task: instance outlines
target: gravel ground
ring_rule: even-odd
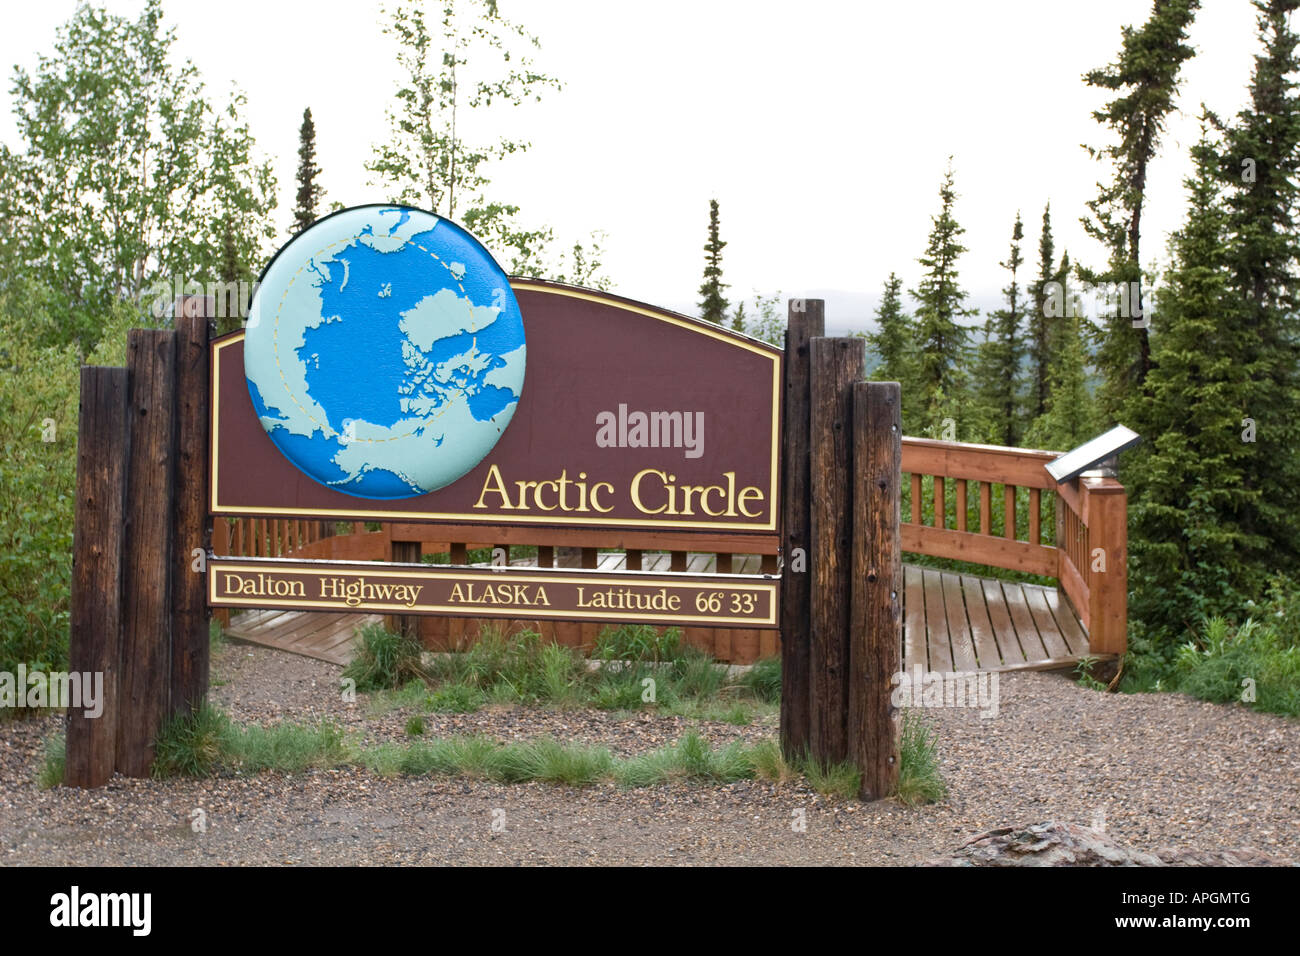
[[[123,779],[97,791],[39,790],[34,783],[45,737],[59,729],[59,717],[0,724],[0,861],[9,864],[328,864],[462,863],[467,864],[915,864],[950,851],[968,838],[995,827],[1058,820],[1105,828],[1114,839],[1135,849],[1250,847],[1287,860],[1300,860],[1300,722],[1170,695],[1106,695],[1083,689],[1059,675],[1025,673],[1001,676],[999,716],[982,721],[974,710],[927,710],[938,731],[940,761],[951,795],[941,804],[909,809],[888,801],[867,805],[829,800],[800,785],[744,782],[728,786],[676,785],[624,791],[611,784],[579,789],[540,784],[510,785],[434,778],[384,779],[356,769],[159,782]],[[230,644],[215,657],[213,697],[239,721],[336,719],[371,740],[404,738],[405,711],[371,717],[364,700],[350,708],[340,699],[336,666],[261,648]],[[655,748],[695,726],[714,743],[774,735],[770,718],[749,726],[601,712],[498,709],[467,715],[425,715],[426,734],[481,733],[505,740],[552,735],[564,740],[602,743],[621,756]],[[190,821],[198,808],[206,815],[207,832],[195,832]]]

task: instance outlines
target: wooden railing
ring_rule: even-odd
[[[1088,631],[1091,651],[1120,654],[1126,649],[1127,605],[1127,502],[1124,487],[1114,478],[1079,478],[1059,486],[1042,467],[1059,453],[903,437],[902,464],[907,495],[900,533],[903,551],[1029,573],[1057,579],[1060,588]],[[1050,542],[1044,543],[1043,513],[1049,512]],[[1020,519],[1020,505],[1027,499],[1024,523]]]

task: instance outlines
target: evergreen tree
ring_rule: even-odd
[[[746,330],[746,325],[745,304],[743,300],[737,303],[733,316],[731,326],[732,330],[743,334]]]
[[[879,362],[874,369],[873,378],[878,381],[896,381],[903,383],[910,379],[913,368],[913,348],[915,332],[912,322],[902,307],[902,279],[892,272],[884,284],[882,299],[875,312],[876,330],[863,336],[872,350],[879,356]]]
[[[1300,5],[1300,0],[1255,0],[1263,53],[1255,58],[1248,106],[1226,127],[1218,171],[1226,196],[1227,259],[1235,301],[1242,305],[1232,325],[1243,346],[1241,375],[1248,375],[1259,388],[1243,415],[1256,421],[1255,441],[1246,443],[1253,465],[1244,482],[1260,494],[1258,510],[1244,519],[1246,533],[1266,536],[1272,544],[1267,561],[1281,570],[1294,571],[1300,564],[1300,360],[1296,344],[1300,336],[1300,278],[1297,274],[1300,246],[1296,228],[1300,165],[1300,99],[1297,95],[1297,35],[1289,28],[1289,14]]]
[[[1054,337],[1055,344],[1048,372],[1049,388],[1044,414],[1035,420],[1026,434],[1025,443],[1031,447],[1061,450],[1069,450],[1096,436],[1100,429],[1093,395],[1088,386],[1088,361],[1082,318],[1065,316],[1055,322]]]
[[[1267,360],[1235,323],[1244,310],[1227,263],[1228,222],[1215,175],[1218,159],[1205,139],[1193,149],[1195,174],[1187,183],[1191,199],[1186,222],[1171,240],[1172,261],[1166,276],[1154,339],[1155,361],[1148,382],[1149,397],[1136,421],[1146,441],[1130,459],[1125,474],[1130,493],[1130,550],[1134,614],[1156,638],[1177,638],[1202,613],[1226,613],[1238,608],[1242,595],[1260,596],[1269,556],[1268,543],[1256,530],[1264,495],[1251,477],[1259,467],[1255,446],[1242,441],[1243,423],[1267,392],[1256,379]]]
[[[717,199],[711,199],[710,206],[708,240],[704,248],[706,254],[704,274],[704,281],[699,290],[702,297],[699,306],[702,318],[718,324],[723,324],[728,304],[723,295],[723,290],[727,286],[722,280],[721,253],[726,244],[719,236],[719,205]]]
[[[324,195],[324,191],[317,181],[321,171],[316,161],[316,146],[315,129],[310,108],[305,108],[300,131],[297,203],[294,215],[294,231],[300,231],[311,225],[319,216],[319,207]]]
[[[945,417],[955,419],[965,388],[964,364],[967,350],[968,329],[959,320],[977,314],[963,305],[968,295],[958,284],[957,260],[966,249],[958,240],[965,231],[954,218],[953,209],[956,197],[951,159],[939,191],[941,206],[939,214],[933,218],[925,252],[918,260],[925,270],[917,288],[910,293],[917,303],[915,321],[918,346],[916,384],[926,431],[939,435]]]
[[[1019,442],[1022,432],[1022,360],[1025,349],[1020,337],[1023,312],[1018,272],[1023,262],[1020,246],[1023,235],[1023,224],[1018,212],[1013,227],[1009,258],[1000,265],[1010,273],[1010,283],[1003,290],[1007,305],[991,314],[986,321],[984,339],[979,349],[977,372],[980,411],[984,420],[979,437],[1006,446],[1015,447]]]
[[[228,219],[222,229],[219,275],[222,284],[220,298],[216,305],[217,314],[216,321],[217,334],[221,334],[240,329],[247,304],[241,292],[251,288],[251,271],[241,257],[236,239],[236,229]]]
[[[1037,278],[1030,286],[1031,310],[1029,318],[1030,394],[1029,412],[1031,419],[1038,419],[1046,410],[1049,387],[1049,369],[1052,344],[1051,339],[1052,323],[1047,314],[1045,286],[1054,280],[1054,244],[1050,214],[1050,201],[1043,210],[1039,247],[1039,270]]]
[[[1105,378],[1102,399],[1106,411],[1112,418],[1121,416],[1125,401],[1140,400],[1140,391],[1151,364],[1146,312],[1143,306],[1140,254],[1141,225],[1149,165],[1156,154],[1168,114],[1173,110],[1182,64],[1195,53],[1185,41],[1200,0],[1154,0],[1151,15],[1141,28],[1123,27],[1120,53],[1116,62],[1085,74],[1085,83],[1100,89],[1123,92],[1092,116],[1116,134],[1117,144],[1089,151],[1092,156],[1113,162],[1114,176],[1108,184],[1098,184],[1098,197],[1087,204],[1092,216],[1081,221],[1089,235],[1106,245],[1110,257],[1105,270],[1082,272],[1085,280],[1121,290],[1112,315],[1107,315],[1100,337],[1099,359]]]

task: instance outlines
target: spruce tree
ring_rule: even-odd
[[[746,329],[745,303],[742,299],[737,305],[733,314],[731,326],[732,330],[737,332],[744,333]]]
[[[1254,441],[1244,443],[1254,464],[1243,481],[1260,495],[1258,510],[1244,517],[1246,533],[1266,536],[1272,545],[1266,561],[1279,570],[1293,571],[1300,567],[1300,356],[1296,347],[1300,331],[1300,278],[1297,274],[1300,246],[1296,230],[1297,205],[1300,200],[1300,99],[1297,95],[1297,36],[1287,21],[1300,0],[1255,0],[1262,52],[1255,60],[1248,105],[1226,128],[1217,172],[1226,194],[1227,260],[1235,302],[1242,304],[1232,324],[1243,345],[1241,374],[1249,376],[1258,389],[1242,415],[1255,421]]]
[[[985,325],[984,340],[980,346],[977,367],[979,406],[984,422],[978,438],[1011,447],[1018,445],[1022,434],[1022,359],[1025,351],[1021,336],[1023,309],[1018,273],[1023,261],[1019,244],[1023,238],[1023,224],[1018,212],[1014,221],[1009,258],[1000,265],[1010,273],[1010,282],[1003,290],[1007,306],[990,314]]]
[[[240,282],[245,283],[244,289],[248,289],[251,282],[250,270],[241,258],[236,241],[236,229],[228,217],[222,224],[222,234],[220,251],[219,276],[222,284],[221,301],[216,304],[217,309],[216,328],[218,335],[239,329],[242,325],[243,311],[247,304],[241,297]]]
[[[902,307],[902,279],[892,272],[884,284],[882,299],[875,312],[876,324],[875,332],[859,333],[866,341],[868,349],[878,358],[870,377],[876,381],[898,381],[902,387],[902,415],[905,431],[919,414],[918,391],[915,385],[915,326]]]
[[[1104,321],[1099,343],[1099,360],[1105,379],[1101,397],[1108,416],[1121,418],[1126,401],[1140,400],[1141,387],[1151,365],[1148,323],[1141,290],[1141,227],[1149,165],[1156,155],[1168,115],[1173,109],[1182,64],[1195,53],[1185,41],[1200,0],[1155,0],[1149,19],[1141,28],[1124,27],[1118,61],[1084,75],[1087,85],[1123,93],[1092,114],[1095,120],[1112,130],[1118,142],[1100,149],[1089,149],[1091,156],[1113,162],[1114,173],[1110,183],[1098,184],[1098,197],[1087,203],[1092,216],[1081,220],[1088,234],[1105,245],[1110,255],[1105,270],[1082,270],[1083,279],[1118,290],[1120,298]]]
[[[321,171],[316,161],[316,150],[315,129],[310,108],[305,108],[300,129],[299,162],[297,177],[298,186],[294,216],[294,231],[300,231],[311,225],[319,216],[319,207],[324,195],[324,191],[317,181]]]
[[[944,418],[955,418],[965,390],[964,364],[967,351],[968,329],[959,320],[977,314],[963,305],[968,296],[958,283],[957,260],[966,249],[959,241],[965,231],[954,218],[953,209],[956,197],[951,159],[939,191],[941,206],[939,214],[933,217],[925,253],[917,260],[926,269],[917,287],[910,293],[917,303],[915,320],[918,348],[916,382],[925,427],[931,434],[940,435]]]
[[[728,302],[723,295],[723,290],[727,286],[722,280],[721,253],[726,244],[719,236],[719,205],[717,199],[711,199],[710,206],[708,240],[704,248],[706,255],[706,263],[704,271],[704,281],[699,290],[702,297],[699,306],[702,318],[717,324],[723,324],[728,306]]]
[[[1035,419],[1043,415],[1046,410],[1048,396],[1052,322],[1047,315],[1045,286],[1054,280],[1054,244],[1050,214],[1050,201],[1044,207],[1039,244],[1039,273],[1030,288],[1031,309],[1029,317],[1030,396],[1029,409],[1030,418]]]
[[[1258,469],[1256,446],[1242,440],[1243,422],[1268,394],[1257,378],[1268,364],[1251,336],[1244,335],[1236,323],[1248,306],[1240,300],[1226,254],[1229,220],[1215,176],[1219,158],[1205,139],[1193,149],[1195,173],[1187,183],[1191,201],[1184,226],[1171,239],[1172,260],[1161,295],[1153,339],[1155,360],[1148,382],[1149,397],[1135,421],[1146,440],[1129,459],[1124,475],[1130,494],[1130,565],[1134,615],[1157,641],[1175,640],[1202,615],[1234,612],[1244,595],[1260,596],[1269,552],[1257,524],[1265,500],[1252,476]]]

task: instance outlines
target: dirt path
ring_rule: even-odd
[[[1251,847],[1282,858],[1300,860],[1300,722],[1170,695],[1103,695],[1051,674],[1004,675],[997,718],[982,720],[974,710],[927,710],[938,730],[940,759],[951,796],[939,805],[910,809],[891,803],[831,802],[803,786],[745,782],[727,786],[676,785],[624,791],[611,784],[582,789],[427,778],[384,779],[356,769],[159,782],[118,779],[102,791],[40,790],[33,784],[44,737],[58,728],[58,719],[0,724],[0,862],[7,864],[209,864],[284,863],[340,865],[405,863],[796,864],[914,864],[939,855],[984,829],[1053,819],[1104,827],[1114,839],[1139,849]],[[372,740],[401,738],[405,713],[369,717],[363,704],[348,708],[337,692],[338,668],[274,651],[231,644],[217,656],[213,696],[240,721],[335,718]],[[671,718],[517,709],[462,715],[425,715],[428,735],[479,732],[506,740],[542,736],[602,743],[622,755],[653,749],[697,725],[710,741],[753,740],[776,733],[770,721],[744,727]],[[195,832],[190,820],[197,809],[206,817],[206,832]]]

